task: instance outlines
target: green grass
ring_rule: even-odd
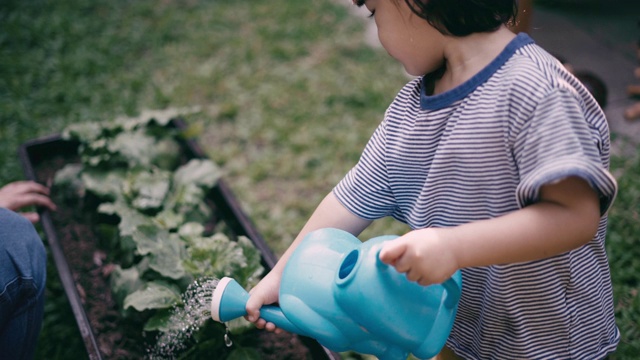
[[[336,1],[210,1],[40,0],[28,1],[7,0],[0,2],[0,184],[24,178],[16,153],[19,144],[29,139],[61,131],[67,125],[78,122],[110,119],[123,114],[133,115],[145,109],[200,106],[203,112],[186,117],[210,157],[223,166],[228,183],[267,241],[278,254],[282,253],[320,200],[357,160],[361,151],[395,93],[407,80],[400,66],[382,50],[369,48],[363,40],[364,20],[357,19]],[[631,359],[640,351],[638,283],[640,251],[636,245],[639,228],[640,161],[619,159],[613,165],[620,177],[620,194],[611,212],[609,248],[616,299],[618,324],[625,335],[615,358]],[[57,359],[75,358],[84,351],[50,260],[48,295],[45,324],[38,348],[38,358]],[[363,234],[363,238],[384,233],[401,233],[405,228],[384,220]]]
[[[640,224],[640,150],[637,156],[630,158],[617,157],[613,159],[612,168],[618,173],[622,175],[618,176],[619,191],[618,196],[609,214],[609,228],[607,242],[607,249],[610,260],[615,299],[617,323],[622,335],[621,343],[613,359],[635,359],[640,353],[640,297],[638,293],[640,289],[640,250],[639,246]]]

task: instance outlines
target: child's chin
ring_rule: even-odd
[[[410,76],[418,77],[427,74],[424,72],[418,71],[414,69],[411,69],[405,66],[404,65],[405,72]]]

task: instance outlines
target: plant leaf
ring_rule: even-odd
[[[123,184],[123,193],[133,207],[140,210],[151,210],[161,208],[170,188],[170,173],[157,169],[143,170],[134,172],[130,172]]]
[[[146,331],[167,331],[171,329],[170,322],[172,311],[165,310],[160,308],[145,324],[143,330]]]
[[[114,203],[103,203],[98,206],[98,213],[113,214],[121,217],[118,226],[121,236],[131,236],[137,227],[144,225],[153,225],[153,219],[131,208],[126,204],[121,201],[118,201]]]
[[[161,169],[169,170],[173,170],[178,164],[181,151],[179,144],[172,138],[158,139],[153,147],[154,151],[152,159],[152,164],[157,166]]]
[[[55,173],[54,178],[54,184],[61,187],[65,193],[64,192],[63,198],[83,198],[85,195],[86,189],[82,180],[81,175],[83,168],[82,164],[76,164],[72,163],[66,165]]]
[[[90,142],[98,138],[102,133],[103,128],[101,123],[95,122],[86,122],[84,123],[76,123],[70,125],[64,129],[61,135],[63,139],[68,140],[75,139],[85,143]]]
[[[221,169],[214,163],[207,159],[192,159],[186,164],[177,169],[174,174],[174,182],[179,185],[194,184],[207,189],[214,186],[221,175]]]
[[[130,307],[140,311],[152,309],[166,309],[181,303],[181,298],[178,289],[171,285],[165,283],[163,282],[156,281],[147,283],[145,287],[132,293],[125,298],[123,307],[125,310]]]
[[[144,284],[140,277],[140,273],[136,267],[132,267],[127,269],[122,269],[119,265],[115,265],[114,269],[110,276],[110,282],[113,294],[119,304],[122,304],[125,298],[130,294],[141,288]]]
[[[185,214],[195,207],[201,202],[205,194],[202,188],[194,184],[178,184],[174,183],[174,188],[167,200],[165,206],[167,208],[173,209],[180,213]]]
[[[178,233],[182,239],[183,237],[188,243],[190,239],[198,238],[202,237],[205,230],[204,226],[200,223],[196,222],[189,222],[184,224],[178,229]]]
[[[172,119],[182,115],[192,114],[201,111],[200,106],[191,106],[193,107],[177,108],[171,108],[162,110],[146,109],[141,112],[137,117],[121,117],[114,120],[114,121],[123,125],[128,129],[132,129],[139,126],[147,125],[152,122],[154,122],[161,126],[166,126]]]
[[[122,185],[126,177],[124,170],[118,169],[113,169],[108,172],[85,168],[81,175],[82,181],[87,190],[90,191],[100,197],[112,200],[116,200],[122,198]]]
[[[259,259],[256,263],[254,257],[250,263],[244,253],[241,245],[231,240],[225,235],[221,233],[217,233],[212,236],[208,237],[191,238],[184,264],[185,270],[195,277],[215,277],[232,276],[241,284],[246,283],[247,279],[252,277],[257,273],[262,273],[262,268]]]
[[[118,135],[107,143],[108,152],[114,154],[119,154],[129,165],[129,167],[138,167],[136,166],[146,167],[150,166],[154,157],[154,146],[156,141],[153,137],[148,135],[142,130],[131,132],[123,132]]]
[[[183,260],[186,252],[183,243],[179,240],[177,235],[172,234],[167,240],[162,242],[161,246],[153,251],[150,255],[149,267],[166,277],[177,280],[186,275],[183,265]]]
[[[256,285],[261,278],[264,272],[264,268],[261,264],[261,254],[251,241],[250,239],[244,236],[239,236],[237,242],[238,246],[241,248],[246,261],[244,266],[239,266],[234,269],[234,275],[238,281],[246,287],[252,287]]]
[[[160,227],[167,230],[172,230],[178,228],[184,221],[184,215],[176,212],[172,209],[165,208],[157,214],[153,219],[154,224],[156,224]]]
[[[169,232],[151,225],[140,225],[133,230],[131,237],[136,244],[138,254],[142,255],[146,255],[155,251],[164,246],[170,242],[169,236]]]
[[[164,276],[176,280],[181,278],[186,274],[182,264],[185,253],[184,245],[177,235],[171,234],[167,231],[154,226],[142,225],[135,229],[131,236],[137,247],[137,252],[141,255],[149,255],[149,267]]]

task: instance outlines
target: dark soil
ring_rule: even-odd
[[[95,231],[95,210],[84,200],[71,201],[65,200],[53,191],[52,196],[59,209],[51,215],[56,228],[58,241],[62,247],[98,346],[104,359],[143,359],[147,347],[155,338],[155,334],[143,334],[140,319],[131,320],[122,316],[112,295],[109,283],[109,276],[114,266],[109,260],[108,254],[100,247],[98,236]],[[248,344],[259,353],[262,359],[273,360],[291,359],[289,360],[320,358],[313,354],[310,347],[315,348],[314,353],[319,353],[317,343],[306,345],[309,341],[290,334],[275,334],[264,331],[254,330]],[[41,160],[36,166],[36,176],[39,182],[50,185],[56,171],[66,164],[78,160],[58,155],[49,159]],[[215,354],[209,354],[209,358],[221,358]]]

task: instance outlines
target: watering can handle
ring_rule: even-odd
[[[458,272],[441,284],[447,291],[446,298],[444,304],[448,309],[454,308],[458,302],[460,298],[462,289],[461,290],[461,285],[460,278]]]
[[[266,305],[260,308],[260,317],[269,322],[274,323],[277,327],[282,329],[290,333],[305,335],[303,331],[295,325],[285,316],[280,307],[272,305]]]
[[[455,307],[461,295],[461,283],[459,271],[451,277],[441,284],[447,290],[447,296],[445,300],[445,306],[449,309]],[[378,266],[383,267],[389,266],[380,260],[380,253],[382,249],[382,246],[376,250],[376,258]]]

